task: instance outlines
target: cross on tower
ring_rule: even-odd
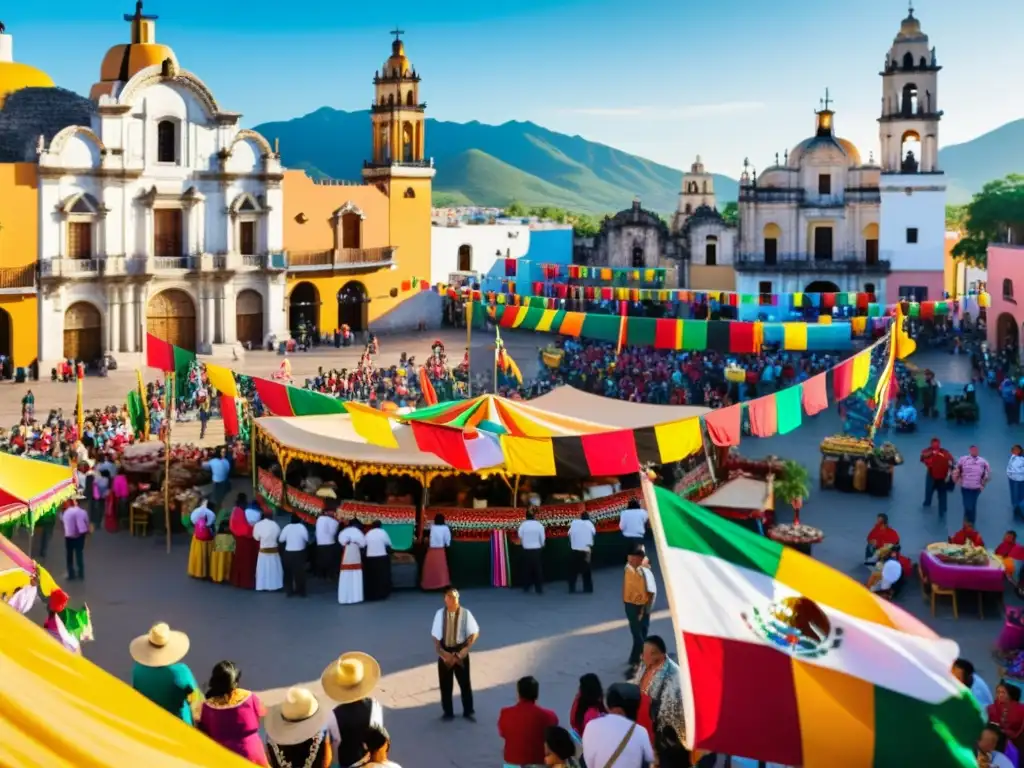
[[[908,3],[909,11],[909,17],[913,17],[914,12],[915,8],[914,10],[913,0],[909,0],[911,1]]]
[[[830,99],[829,90],[827,87],[825,93],[825,98],[821,102],[824,111],[828,111],[830,106],[834,102]]]
[[[405,32],[396,26],[396,28],[389,33],[394,35],[397,42],[401,35],[405,33]]]

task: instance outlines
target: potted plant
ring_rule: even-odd
[[[775,499],[790,504],[794,510],[794,526],[800,526],[799,513],[805,499],[809,497],[810,488],[809,475],[805,467],[793,460],[786,460],[783,464],[782,472],[774,480],[773,490]]]

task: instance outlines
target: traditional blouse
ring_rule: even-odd
[[[233,535],[221,533],[222,534],[217,534],[214,540],[214,552],[226,552],[233,553],[235,550],[235,539]]]
[[[986,708],[989,722],[998,726],[1010,739],[1017,739],[1024,731],[1024,705],[1011,701],[995,702]]]
[[[330,768],[333,758],[331,743],[326,730],[322,730],[316,736],[299,744],[280,745],[268,739],[267,744],[269,760],[269,765],[273,768]]]
[[[198,724],[199,729],[227,749],[243,757],[256,765],[268,765],[266,754],[259,733],[261,719],[267,714],[261,700],[254,694],[244,689],[236,689],[226,696],[218,697],[204,701]]]

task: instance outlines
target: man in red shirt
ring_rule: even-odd
[[[925,493],[924,507],[930,507],[933,494],[938,493],[938,510],[940,516],[945,515],[947,506],[947,480],[950,472],[955,463],[954,458],[950,452],[942,447],[939,438],[932,438],[930,446],[922,451],[920,460],[926,466]]]
[[[504,762],[509,766],[543,765],[545,761],[545,731],[548,727],[558,725],[558,718],[554,711],[537,706],[537,700],[539,696],[539,683],[535,678],[528,676],[520,679],[517,683],[518,702],[513,706],[502,708],[498,721],[499,734],[504,740]]]
[[[964,520],[963,527],[949,539],[950,543],[963,546],[969,541],[976,547],[980,547],[984,546],[983,540],[980,534],[974,528],[972,523],[968,520]]]
[[[883,513],[877,516],[877,522],[867,536],[866,559],[866,564],[875,564],[878,559],[879,551],[884,547],[899,544],[900,540],[898,533],[888,525],[888,515]]]

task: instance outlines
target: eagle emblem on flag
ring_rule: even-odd
[[[753,608],[749,615],[745,613],[741,615],[748,628],[760,639],[801,659],[814,659],[822,657],[840,646],[843,632],[842,628],[835,627],[824,611],[812,600],[798,595],[779,600],[764,609]]]

